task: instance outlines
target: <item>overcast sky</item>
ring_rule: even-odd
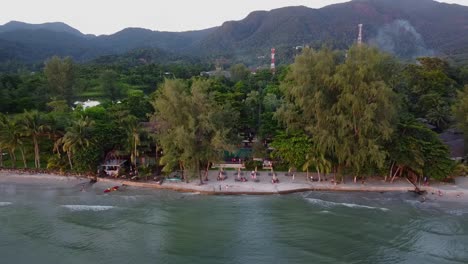
[[[0,8],[0,26],[12,20],[34,23],[55,22],[64,22],[86,34],[111,34],[128,27],[139,27],[163,31],[180,31],[202,29],[221,25],[224,21],[235,20],[241,20],[251,12],[257,10],[267,10],[287,6],[302,5],[314,8],[319,8],[333,3],[348,2],[345,0],[2,0]],[[438,0],[442,2],[455,3],[468,6],[468,0]]]

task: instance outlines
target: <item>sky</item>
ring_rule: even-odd
[[[269,10],[281,7],[302,5],[313,8],[317,8],[336,3],[347,2],[347,0],[2,0],[0,11],[0,26],[12,20],[20,21],[34,24],[48,22],[63,22],[77,29],[86,34],[112,34],[128,27],[138,27],[162,31],[182,31],[203,29],[221,25],[224,21],[240,20],[246,17],[250,12],[258,10]],[[454,3],[468,6],[468,0],[437,0],[441,2]]]

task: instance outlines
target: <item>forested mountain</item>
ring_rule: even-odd
[[[274,46],[294,46],[308,44],[322,45],[324,43],[330,44],[337,48],[345,48],[352,44],[357,38],[357,25],[363,23],[364,42],[377,45],[402,57],[409,58],[417,56],[437,54],[458,55],[465,53],[468,45],[468,7],[457,5],[451,5],[430,0],[355,0],[347,3],[331,5],[320,9],[314,9],[303,7],[289,7],[273,10],[269,12],[253,12],[244,20],[226,22],[214,32],[204,39],[200,45],[203,50],[221,52],[227,50],[244,51],[268,48]]]
[[[83,37],[96,37],[93,35],[86,35],[82,33],[78,30],[64,23],[60,22],[55,22],[39,24],[32,24],[16,21],[11,21],[0,27],[0,33],[21,30],[35,30],[42,29],[51,31],[56,32],[65,32],[76,36]]]
[[[39,62],[53,55],[70,56],[79,61],[87,61],[105,55],[113,55],[125,53],[137,49],[148,49],[157,48],[158,52],[166,52],[212,58],[218,56],[232,57],[251,63],[255,63],[256,58],[268,55],[270,47],[276,47],[281,58],[292,57],[292,47],[306,45],[316,47],[326,44],[338,48],[346,48],[356,41],[357,33],[357,24],[364,24],[364,42],[376,45],[403,58],[411,59],[419,56],[436,55],[454,58],[460,62],[468,59],[468,7],[429,0],[354,0],[346,3],[332,5],[318,9],[303,7],[288,7],[267,11],[254,11],[243,20],[226,22],[218,27],[203,30],[186,32],[163,32],[137,28],[128,28],[114,34],[98,36],[86,35],[62,23],[50,23],[35,25],[18,22],[10,22],[0,27],[0,62],[19,60],[25,62]]]

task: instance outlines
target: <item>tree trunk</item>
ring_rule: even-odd
[[[342,171],[342,165],[338,165],[338,173],[341,178],[341,183],[344,184],[345,184],[344,174],[343,176]]]
[[[405,177],[406,180],[415,187],[415,191],[413,192],[416,192],[418,194],[423,194],[424,192],[420,190],[416,183],[415,183],[412,181],[407,177]]]
[[[187,174],[185,170],[185,166],[181,167],[183,168],[182,171],[182,178],[186,183],[190,183],[189,182]]]
[[[211,163],[209,162],[208,162],[205,172],[205,181],[208,181],[208,176],[209,168]]]
[[[391,183],[393,183],[396,176],[401,169],[402,171],[402,166],[398,166],[398,167],[391,180]]]
[[[25,155],[24,150],[23,148],[20,148],[21,153],[24,165],[24,168],[27,168],[27,163]]]
[[[12,168],[16,168],[16,158],[15,151],[14,149],[10,151],[11,162],[12,164]]]
[[[187,184],[188,182],[188,177],[186,177],[185,168],[184,163],[181,161],[179,161],[179,168],[182,172],[182,178]]]
[[[317,166],[318,180],[318,182],[321,182],[321,175],[319,167]]]
[[[155,150],[155,160],[156,170],[156,174],[159,175],[159,171],[158,152],[159,148],[158,145],[156,145]]]
[[[37,137],[34,133],[33,136],[34,151],[35,157],[35,166],[36,168],[40,168],[40,154],[39,145],[37,139]]]
[[[136,166],[137,161],[136,163],[137,159],[136,161],[137,158],[137,145],[135,140],[134,145],[133,153],[134,151],[133,156],[134,154],[135,168]]]
[[[200,185],[201,185],[205,184],[203,182],[203,177],[202,173],[200,169],[200,165],[198,161],[197,163],[196,167],[196,171],[197,171],[199,175]]]
[[[309,175],[309,171],[307,167],[306,172],[306,177],[307,181],[310,181]]]
[[[334,184],[336,185],[337,184],[336,179],[337,170],[338,170],[337,166],[334,166],[333,172]]]
[[[386,182],[388,177],[391,177],[392,177],[393,167],[394,169],[395,162],[392,162],[392,163],[389,174],[388,176],[386,175],[384,179],[385,183]]]
[[[0,148],[0,167],[3,167],[3,150],[4,149]]]
[[[354,183],[357,183],[357,175],[355,175],[354,178]]]
[[[67,155],[70,167],[70,170],[73,170],[73,167],[71,157],[72,154],[70,150],[69,152],[68,150]]]

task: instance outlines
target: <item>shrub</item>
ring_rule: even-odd
[[[247,170],[254,170],[256,166],[259,169],[261,169],[263,165],[262,161],[249,160],[245,162],[246,171]]]

